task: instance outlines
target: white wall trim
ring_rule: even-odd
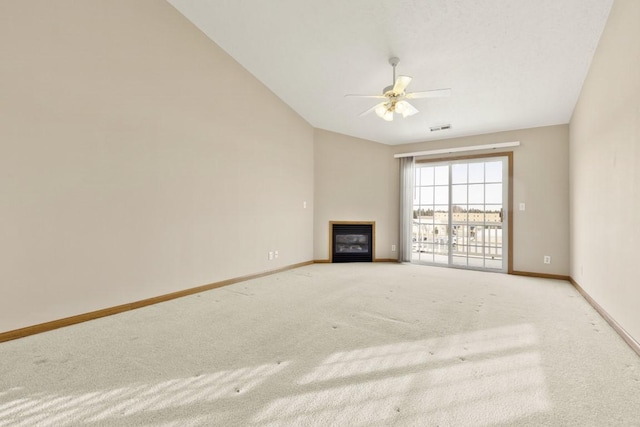
[[[462,147],[449,148],[439,149],[417,152],[395,154],[393,158],[414,157],[425,156],[441,154],[447,154],[451,153],[460,152],[495,149],[519,146],[521,141],[515,141],[513,142],[496,143],[490,144],[478,145]]]

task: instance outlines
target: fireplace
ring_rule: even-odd
[[[356,262],[372,262],[374,251],[374,222],[330,222],[330,228],[331,238],[330,242],[331,262],[335,263]]]

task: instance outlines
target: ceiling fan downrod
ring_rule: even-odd
[[[389,58],[389,60],[390,65],[392,65],[393,69],[393,77],[392,84],[395,84],[396,78],[396,67],[399,62],[400,61],[398,57],[393,57]]]
[[[392,77],[393,77],[391,85],[384,88],[383,90],[383,94],[385,94],[392,90],[395,84],[396,80],[396,67],[399,62],[400,61],[398,57],[392,57],[390,58],[389,59],[389,63],[392,67],[393,68]]]

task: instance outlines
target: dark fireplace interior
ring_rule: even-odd
[[[373,262],[373,236],[371,224],[332,224],[332,262],[336,263],[355,262]]]

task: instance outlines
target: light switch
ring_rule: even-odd
[[[525,204],[524,202],[520,202],[519,205],[519,210],[521,211],[525,211]]]

